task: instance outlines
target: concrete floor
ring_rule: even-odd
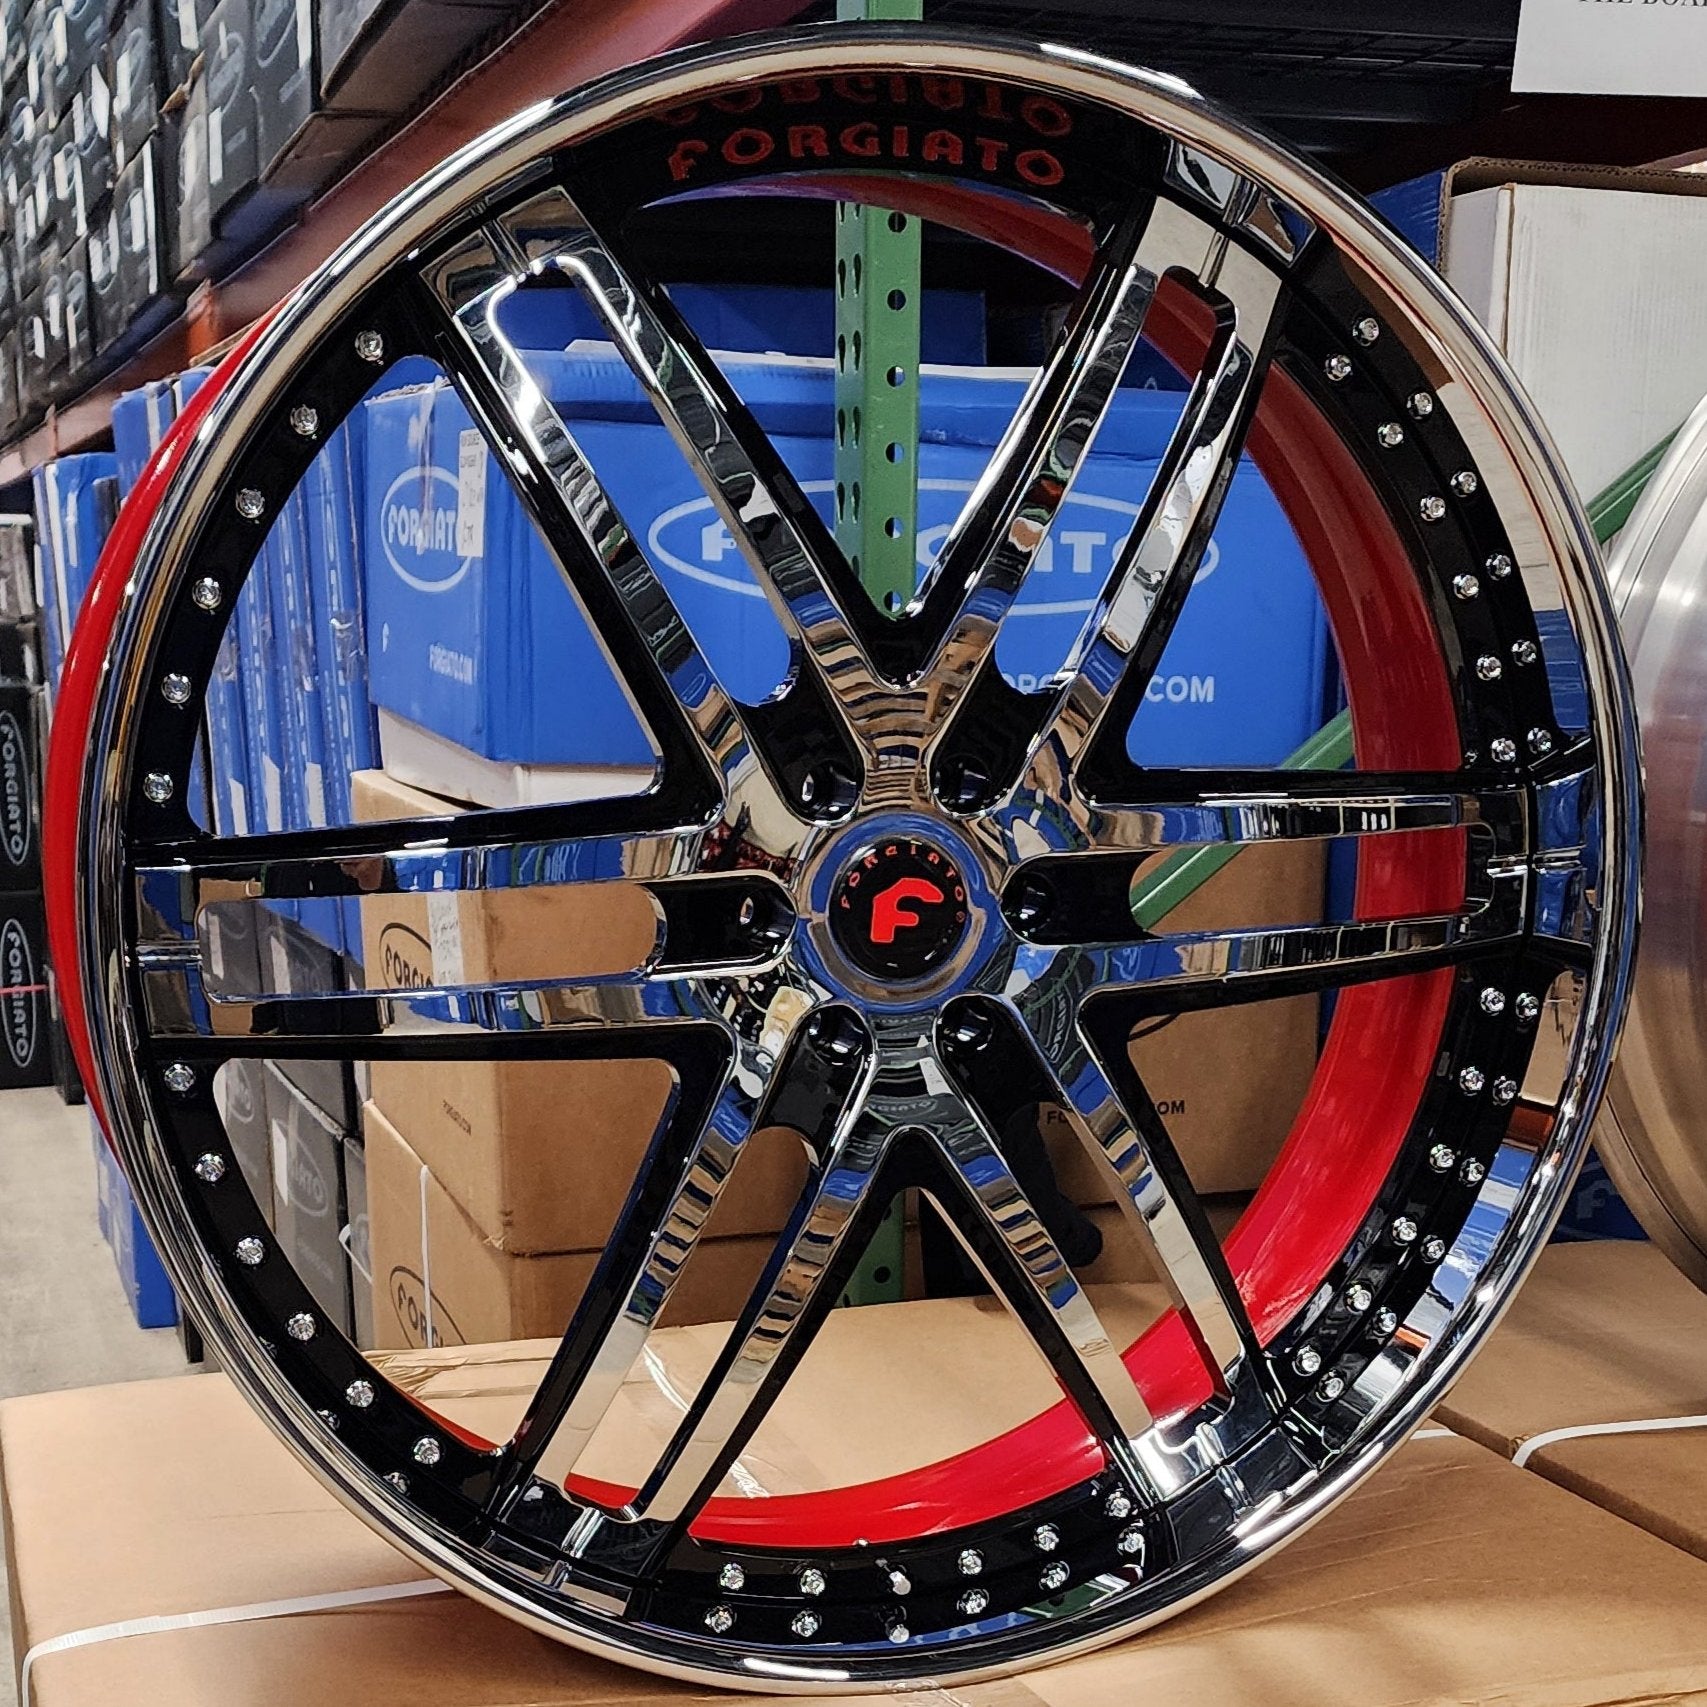
[[[0,1092],[0,1219],[0,1397],[183,1373],[186,1367],[175,1331],[137,1328],[96,1221],[94,1169],[87,1109],[65,1107],[52,1089]],[[0,1707],[14,1704],[13,1667],[0,1667]],[[0,1561],[0,1625],[6,1625],[6,1652],[10,1634],[4,1566]]]

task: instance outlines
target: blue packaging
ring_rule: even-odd
[[[56,690],[70,633],[112,523],[116,505],[116,462],[112,453],[89,453],[56,459],[35,468],[32,477],[38,541],[41,553],[44,606],[42,621],[47,658],[50,694]]]
[[[175,1294],[142,1219],[126,1177],[97,1123],[90,1117],[96,1170],[98,1224],[112,1253],[132,1314],[142,1328],[174,1327],[178,1322],[178,1309]]]
[[[177,413],[172,380],[156,380],[121,395],[113,404],[112,423],[117,476],[121,501],[133,490],[149,460]]]
[[[1430,264],[1439,264],[1442,203],[1446,173],[1437,169],[1376,192],[1370,199],[1371,203],[1399,235],[1406,239]]]
[[[371,693],[380,707],[495,762],[545,766],[650,766],[653,750],[553,565],[453,390],[443,383],[375,399],[365,407],[367,471],[364,530]],[[1152,764],[1273,763],[1286,756],[1322,723],[1331,649],[1309,566],[1261,477],[1246,463],[1236,472],[1211,549],[1128,742],[1135,757]],[[787,674],[785,635],[704,491],[668,438],[624,363],[604,344],[530,360],[724,685],[740,700],[763,700]],[[1024,587],[997,649],[998,664],[1015,685],[1031,689],[1059,669],[1131,524],[1181,408],[1180,393],[1122,390]],[[1016,407],[1026,383],[1017,375],[967,371],[922,374],[918,560],[928,565]],[[825,516],[833,498],[833,372],[829,363],[730,361],[730,377]]]

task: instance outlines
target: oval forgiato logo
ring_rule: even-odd
[[[9,863],[20,868],[29,860],[32,842],[28,749],[23,729],[12,711],[0,712],[0,847]]]
[[[428,468],[409,467],[390,484],[381,503],[381,542],[388,564],[405,584],[422,593],[445,593],[459,584],[466,576],[475,558],[456,554],[458,481],[452,473],[435,465]],[[441,488],[449,488],[449,505],[440,502]]]
[[[0,984],[4,993],[3,1019],[6,1047],[13,1064],[20,1070],[29,1068],[36,1056],[38,999],[41,991],[28,938],[18,920],[9,918],[0,928]]]
[[[1124,500],[1074,491],[1062,506],[1059,519],[1040,549],[1026,586],[1035,591],[1069,591],[1078,597],[1026,599],[1024,593],[1012,612],[1015,619],[1088,613],[1140,510]],[[740,596],[763,600],[765,594],[748,571],[737,546],[708,496],[670,507],[653,519],[645,543],[657,562],[682,575]],[[964,497],[974,490],[969,481],[924,477],[919,483],[921,525],[916,556],[921,570],[930,568]],[[1211,539],[1195,578],[1199,584],[1213,574],[1219,562],[1219,545]],[[802,482],[802,491],[814,498],[834,494],[834,480]],[[1084,577],[1083,592],[1071,584],[1072,577]],[[1040,577],[1055,576],[1045,587]],[[954,495],[952,504],[939,495]]]

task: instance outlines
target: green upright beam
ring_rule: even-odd
[[[835,528],[838,544],[879,608],[893,615],[905,609],[917,586],[917,458],[919,431],[921,236],[917,217],[857,203],[839,203],[836,212],[836,333]],[[864,1304],[898,1300],[903,1296],[905,1227],[899,1199],[879,1227],[842,1302]],[[923,17],[922,0],[837,0],[839,21],[917,21]]]

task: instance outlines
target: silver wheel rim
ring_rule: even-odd
[[[219,401],[147,537],[97,710],[84,807],[84,971],[104,1095],[126,1163],[173,1277],[226,1367],[272,1426],[363,1519],[458,1586],[545,1633],[674,1675],[757,1688],[842,1690],[994,1675],[1117,1639],[1220,1588],[1319,1516],[1419,1422],[1497,1316],[1559,1211],[1608,1067],[1633,951],[1636,785],[1630,704],[1586,530],[1509,377],[1458,306],[1367,217],[1297,164],[1168,82],[1049,48],[876,29],[792,33],[659,61],[500,127],[390,209],[285,306]],[[807,1215],[833,1256],[898,1135],[930,1128],[935,1166],[995,1170],[1002,1203],[967,1187],[962,1220],[996,1268],[1039,1234],[1034,1218],[1003,1248],[1000,1207],[1024,1206],[981,1117],[965,1056],[1015,1017],[1079,1118],[1125,1180],[1220,1375],[1214,1408],[1160,1434],[1055,1255],[1043,1285],[1013,1262],[1006,1288],[1099,1440],[1107,1463],[1039,1509],[888,1550],[923,1590],[904,1602],[865,1581],[870,1558],[761,1549],[742,1561],[743,1591],[721,1586],[732,1553],[684,1536],[714,1462],[687,1443],[646,1491],[644,1521],[588,1510],[533,1476],[534,1457],[480,1452],[451,1437],[419,1450],[420,1415],[391,1391],[342,1415],[336,1401],[363,1362],[336,1334],[269,1333],[307,1307],[232,1179],[200,1179],[193,1162],[221,1139],[206,1082],[222,1052],[289,1053],[310,1014],[247,1011],[215,1040],[197,1009],[198,908],[268,894],[346,892],[324,847],[194,847],[176,799],[154,799],[140,779],[183,772],[190,738],[148,686],[167,662],[204,683],[218,633],[189,587],[216,560],[232,591],[244,571],[242,494],[296,478],[279,426],[306,385],[329,423],[354,402],[364,333],[406,347],[403,313],[378,294],[406,256],[426,256],[414,316],[439,292],[438,349],[457,348],[481,425],[520,451],[538,490],[588,489],[563,426],[537,398],[520,412],[510,353],[460,309],[526,257],[538,162],[728,87],[832,73],[922,76],[949,64],[959,76],[1035,93],[1164,148],[1174,184],[1149,222],[1114,223],[1057,363],[1043,375],[1003,485],[978,493],[961,529],[990,607],[956,606],[934,651],[923,763],[918,693],[885,676],[812,569],[812,544],[784,525],[754,542],[840,744],[829,764],[788,769],[752,712],[726,702],[692,652],[636,616],[653,591],[581,564],[577,586],[598,622],[641,632],[654,702],[713,789],[690,836],[611,809],[593,834],[670,918],[674,880],[690,879],[750,935],[741,954],[719,942],[719,987],[788,962],[815,995],[794,1047],[813,1054],[825,1172]],[[1577,994],[1555,1083],[1522,1144],[1507,1123],[1533,1042],[1511,1013],[1484,1007],[1430,1088],[1460,1138],[1407,1149],[1369,1228],[1286,1330],[1259,1346],[1153,1135],[1100,1075],[1109,1055],[1073,1037],[1071,1062],[1052,1058],[1010,990],[1021,945],[1057,966],[1048,928],[1023,934],[1003,811],[1022,779],[1067,805],[1060,856],[1118,854],[1133,815],[1087,803],[1071,779],[1112,699],[1076,674],[1013,778],[947,765],[944,709],[972,690],[1022,560],[990,547],[1075,413],[1093,413],[1142,317],[1134,295],[1159,236],[1239,225],[1233,318],[1256,315],[1301,253],[1329,253],[1364,277],[1392,374],[1425,371],[1480,509],[1441,518],[1501,588],[1443,568],[1442,647],[1468,662],[1482,642],[1470,623],[1531,621],[1526,586],[1554,575],[1588,708],[1583,737],[1488,695],[1462,713],[1474,748],[1459,779],[1323,785],[1248,811],[1249,778],[1144,813],[1146,844],[1472,826],[1493,845],[1459,914],[1194,945],[1214,987],[1341,966],[1395,973],[1505,955],[1506,989],[1538,989],[1526,957],[1573,970]],[[914,829],[977,889],[966,932],[898,998],[837,947],[812,893],[873,843]],[[1163,552],[1157,586],[1189,588],[1197,520],[1214,514],[1213,471],[1239,446],[1269,340],[1233,333],[1199,399],[1199,461],[1182,456],[1176,497],[1188,519]],[[802,870],[786,884],[755,870],[693,880],[697,846],[735,799],[782,825]],[[1124,939],[1096,963],[1097,982],[1178,984],[1191,956]],[[478,864],[444,845],[408,852],[367,834],[342,851],[384,858],[387,884]],[[648,338],[656,305],[596,239],[574,256]],[[643,1018],[640,997],[558,987],[558,1017],[607,1025]],[[924,1113],[880,1086],[928,1052],[951,1085]],[[568,1429],[602,1362],[564,1352],[550,1436]],[[1366,1266],[1405,1306],[1373,1342],[1348,1297]],[[1455,1267],[1449,1286],[1416,1268],[1418,1179]],[[959,1605],[957,1559],[971,1546],[995,1561],[989,1608]],[[689,1052],[681,1070],[714,1113],[735,1081]],[[610,1591],[637,1534],[648,1543],[642,1593]],[[1116,652],[1153,659],[1157,626],[1145,618]],[[623,1329],[625,1284],[594,1339],[606,1350]],[[1393,499],[1432,528],[1434,489]],[[1482,1186],[1489,1164],[1517,1154],[1514,1182]],[[1503,760],[1492,741],[1560,729]],[[770,1302],[801,1321],[798,1275]],[[690,360],[676,404],[704,401]],[[823,1621],[805,1638],[792,1625],[806,1608]],[[1061,1552],[1069,1584],[1041,1577]],[[687,1017],[715,1018],[702,988]],[[737,1131],[760,1113],[744,1091]],[[413,1004],[390,992],[386,1023]]]

